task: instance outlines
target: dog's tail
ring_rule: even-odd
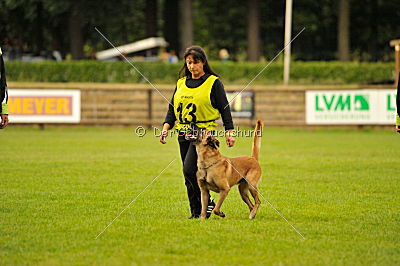
[[[254,132],[252,150],[252,155],[257,161],[258,159],[259,153],[261,145],[261,140],[263,128],[263,124],[261,120],[257,120]]]

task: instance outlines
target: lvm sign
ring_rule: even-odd
[[[390,125],[395,123],[396,105],[395,107],[396,95],[395,89],[379,90],[365,89],[367,90],[318,90],[306,91],[306,123],[309,124],[374,124]]]

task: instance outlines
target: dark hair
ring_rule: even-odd
[[[201,61],[204,65],[203,68],[205,73],[211,74],[216,76],[220,76],[214,72],[211,68],[209,64],[205,53],[203,49],[199,46],[192,46],[188,48],[187,48],[184,54],[184,61],[183,65],[179,71],[179,77],[185,77],[183,76],[190,77],[191,73],[187,67],[186,63],[186,59],[188,56],[192,56],[195,62]]]

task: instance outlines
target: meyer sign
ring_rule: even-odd
[[[10,122],[15,123],[80,123],[80,90],[33,90],[9,89],[8,93],[9,95],[8,104],[9,108]]]
[[[318,90],[306,91],[306,124],[356,124],[360,125],[367,124],[375,124],[388,125],[395,124],[396,116],[396,90],[392,89],[382,90],[367,89],[363,90]]]

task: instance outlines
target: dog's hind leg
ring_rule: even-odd
[[[226,189],[220,189],[220,193],[218,201],[214,209],[214,213],[219,216],[221,217],[225,217],[225,214],[219,210],[223,202],[227,196],[229,191],[229,188]]]
[[[249,197],[249,187],[247,183],[248,182],[243,182],[238,185],[238,188],[242,199],[248,206],[251,212],[254,206]]]
[[[256,215],[258,209],[261,203],[261,202],[258,196],[258,189],[257,185],[249,185],[249,189],[255,201],[255,203],[254,207],[251,211],[250,214],[249,219],[254,219]]]

